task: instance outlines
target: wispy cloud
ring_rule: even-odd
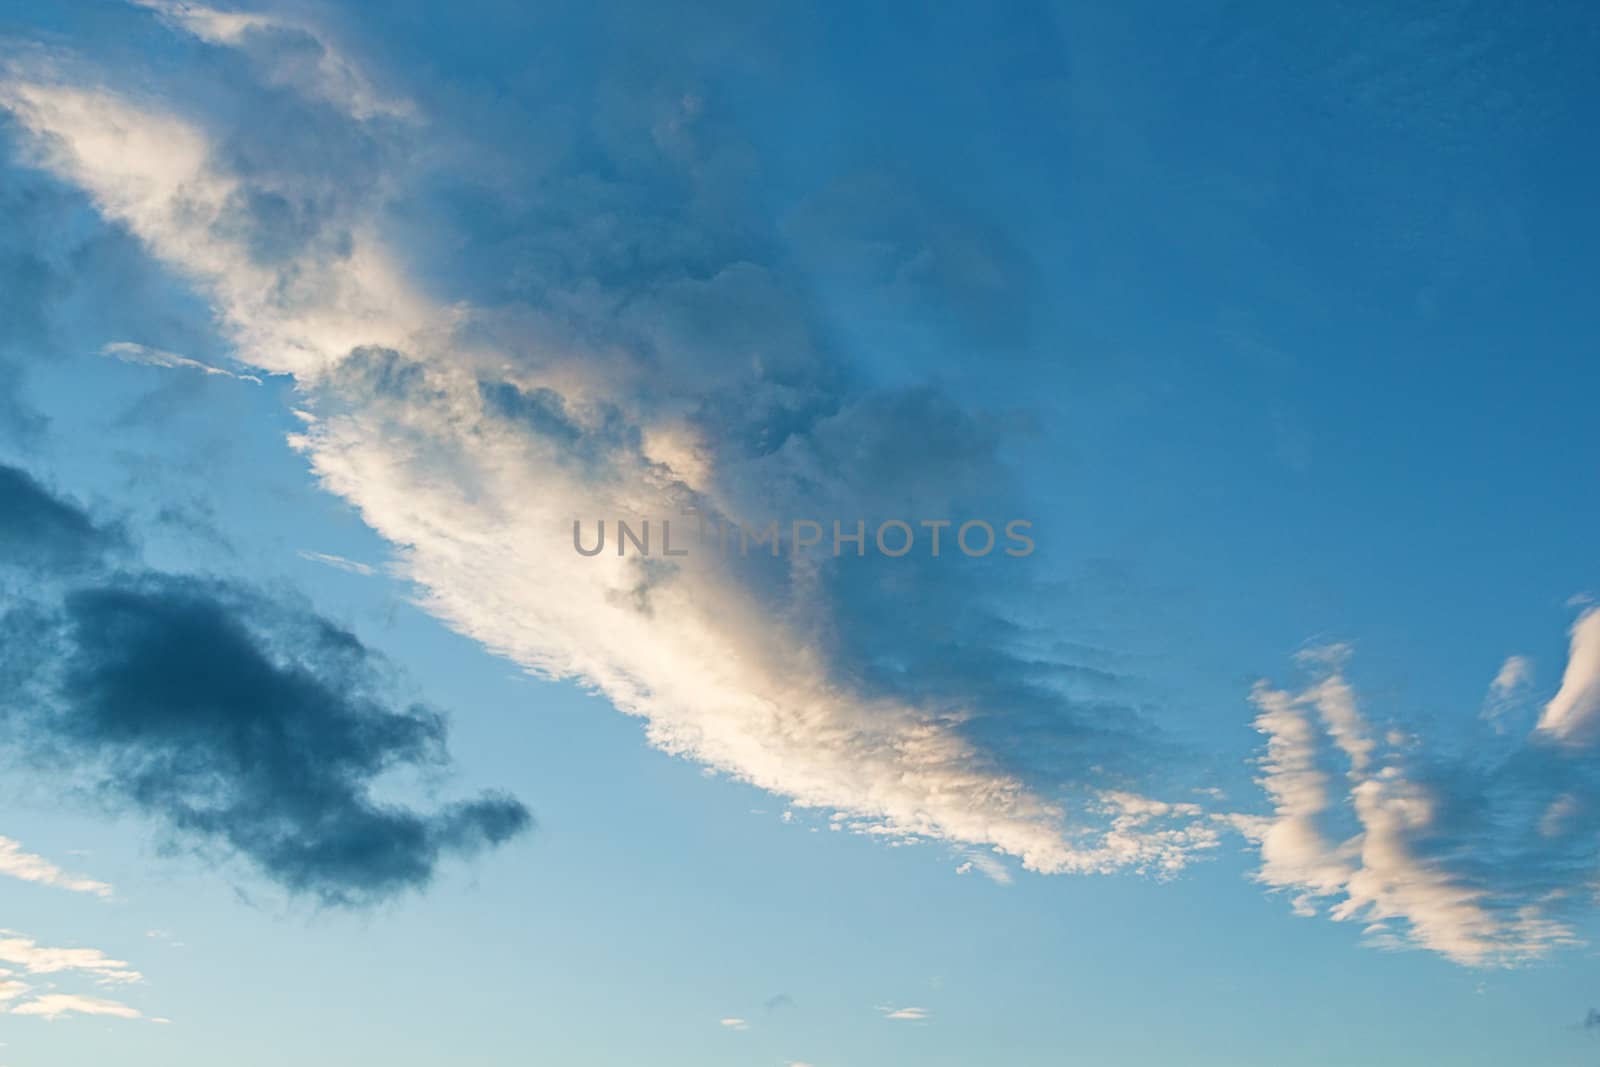
[[[956,873],[963,875],[975,872],[979,873],[1000,885],[1011,885],[1014,880],[1011,871],[993,855],[981,852],[967,852],[963,862],[957,866]]]
[[[170,352],[130,342],[113,342],[103,347],[102,354],[127,363],[173,369],[193,369],[208,375],[221,376],[262,384],[262,379],[254,375],[237,373]]]
[[[1275,806],[1269,818],[1238,822],[1261,849],[1260,881],[1290,894],[1296,913],[1363,923],[1368,942],[1383,948],[1425,948],[1471,966],[1513,965],[1544,955],[1557,946],[1577,943],[1571,916],[1586,905],[1600,861],[1594,842],[1600,814],[1593,801],[1597,786],[1592,725],[1600,692],[1600,618],[1588,611],[1573,626],[1570,658],[1560,691],[1547,703],[1538,724],[1512,753],[1491,758],[1435,754],[1403,731],[1373,729],[1343,673],[1348,651],[1301,658],[1315,676],[1310,686],[1296,693],[1258,684],[1256,728],[1268,738],[1260,782]],[[1501,669],[1508,688],[1525,684],[1521,666]],[[1328,767],[1329,750],[1343,758],[1345,773],[1337,778]],[[1355,825],[1354,833],[1336,831],[1343,822]]]
[[[719,1020],[719,1025],[725,1029],[734,1030],[745,1030],[749,1029],[749,1024],[745,1019],[734,1017],[726,1017]]]
[[[333,105],[359,120],[382,118],[414,119],[418,113],[412,101],[379,91],[365,72],[321,31],[307,23],[274,14],[222,10],[179,0],[130,0],[133,4],[153,11],[169,24],[207,43],[240,50],[257,63],[269,82]]]
[[[899,1021],[910,1021],[917,1022],[926,1021],[929,1017],[929,1012],[925,1009],[918,1007],[883,1007],[879,1009],[885,1019]]]
[[[74,1015],[104,1016],[127,1019],[140,1019],[144,1017],[142,1012],[121,1002],[109,999],[72,994],[52,994],[38,996],[11,1009],[9,1014],[20,1016],[37,1016],[51,1021]]]
[[[371,576],[376,573],[375,569],[370,565],[350,560],[341,556],[303,550],[298,553],[301,558],[311,562],[316,562],[343,571],[363,576]]]
[[[87,975],[104,984],[142,982],[142,975],[127,963],[107,956],[99,950],[90,948],[60,948],[41,946],[31,938],[9,930],[0,930],[0,963],[18,967],[30,974],[50,975],[77,972]]]
[[[1510,694],[1531,683],[1533,668],[1532,661],[1526,656],[1514,655],[1507,658],[1491,683],[1491,688],[1494,693],[1502,696]]]
[[[21,880],[77,892],[88,893],[103,897],[111,897],[113,890],[109,884],[84,877],[69,874],[53,863],[38,855],[25,851],[18,841],[0,835],[0,874]]]
[[[1525,655],[1512,655],[1506,659],[1492,680],[1486,695],[1482,714],[1484,718],[1494,724],[1499,731],[1505,729],[1504,720],[1523,704],[1533,681],[1533,661]]]

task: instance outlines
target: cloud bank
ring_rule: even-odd
[[[414,153],[434,124],[372,122],[374,110],[344,91],[250,97],[264,131],[314,124],[316,144],[268,144],[197,103],[116,89],[115,75],[61,55],[14,61],[0,80],[0,102],[25,132],[30,162],[89,194],[100,211],[208,297],[240,361],[295,378],[304,399],[305,431],[294,439],[318,478],[396,547],[399,566],[440,619],[536,673],[581,681],[645,723],[651,743],[812,808],[839,812],[862,832],[980,847],[1040,872],[1175,871],[1219,842],[1219,825],[1194,806],[1153,802],[1136,790],[1148,730],[1125,704],[1075,694],[1072,665],[1037,647],[999,601],[1010,579],[995,572],[928,571],[942,561],[911,561],[898,573],[787,559],[576,559],[569,546],[571,522],[581,516],[698,514],[743,522],[806,514],[876,517],[968,514],[1011,502],[997,425],[930,388],[883,388],[863,380],[771,252],[755,218],[729,218],[748,202],[749,150],[698,94],[647,84],[593,118],[608,179],[575,165],[539,174],[546,202],[527,223],[531,255],[514,299],[483,302],[441,294],[406,257],[406,214],[431,208],[423,191],[446,179],[412,158],[481,179],[473,154],[505,149],[441,139]],[[216,591],[158,586],[76,603],[66,629],[93,643],[118,612],[154,613],[177,633]],[[187,31],[228,48],[253,48],[260,20],[152,4]],[[265,86],[286,84],[292,61],[270,48],[249,54]],[[493,188],[478,188],[488,213],[521,210]]]

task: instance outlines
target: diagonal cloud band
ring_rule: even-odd
[[[366,194],[316,199],[329,177],[294,159],[241,172],[198,116],[117,93],[61,56],[14,62],[0,81],[0,102],[28,134],[33,163],[89,192],[100,210],[208,294],[243,363],[295,377],[304,398],[305,431],[293,439],[325,486],[349,501],[390,542],[433,613],[538,674],[580,680],[647,724],[651,742],[811,808],[835,811],[856,831],[992,849],[1040,872],[1175,870],[1218,843],[1221,824],[1195,807],[1149,801],[1113,768],[1145,744],[1129,709],[1075,701],[1049,677],[1066,667],[1015,650],[1004,616],[973,611],[936,647],[863,624],[876,612],[914,619],[940,609],[938,579],[914,568],[876,583],[834,566],[791,559],[577,559],[567,546],[575,517],[686,512],[747,522],[770,515],[955,513],[1005,480],[989,429],[931,390],[882,390],[857,382],[774,271],[738,254],[693,275],[676,263],[624,291],[607,292],[591,278],[551,285],[542,303],[488,308],[430,298],[389,240],[384,194],[406,176],[382,173]],[[313,205],[321,221],[287,242],[261,239],[276,216],[260,204]],[[392,135],[352,116],[343,135],[366,142]],[[696,108],[684,101],[675,132],[691,126]],[[672,165],[678,145],[661,145],[662,166]]]

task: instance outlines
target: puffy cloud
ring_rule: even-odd
[[[277,883],[329,902],[358,904],[427,884],[442,856],[472,854],[527,830],[532,818],[520,802],[497,792],[428,812],[376,800],[371,793],[377,778],[390,769],[438,767],[446,763],[444,718],[427,707],[396,705],[388,665],[354,636],[305,607],[229,581],[124,569],[69,588],[56,600],[14,603],[0,618],[1,714],[14,744],[116,803],[157,818],[182,840],[243,855]],[[6,542],[39,579],[35,541],[77,545],[61,562],[79,567],[100,540],[88,515],[21,472],[0,465],[0,496],[11,535]],[[43,880],[65,877],[14,853],[12,865]]]
[[[611,141],[619,176],[591,205],[602,215],[633,208],[642,238],[590,239],[591,217],[543,220],[583,255],[539,278],[539,300],[493,308],[429,297],[393,240],[393,194],[416,176],[392,169],[363,184],[316,170],[318,158],[344,155],[333,130],[312,154],[251,151],[251,130],[211,131],[215,116],[133,100],[80,73],[21,65],[0,80],[0,100],[28,133],[34,161],[87,191],[100,210],[208,296],[244,362],[296,376],[313,417],[295,440],[324,486],[351,502],[398,550],[398,567],[424,591],[424,604],[455,628],[545,677],[576,679],[645,721],[651,743],[813,808],[847,812],[857,826],[891,838],[928,837],[1005,854],[1040,872],[1175,870],[1216,843],[1217,825],[1192,805],[1149,803],[1137,790],[1147,730],[1124,702],[1078,692],[1089,675],[1035,643],[1001,602],[1018,578],[926,558],[899,569],[775,559],[577,557],[569,545],[574,517],[700,515],[752,524],[776,517],[944,517],[1011,502],[996,427],[932,390],[869,388],[830,345],[811,308],[749,235],[708,247],[704,234],[726,237],[740,169],[680,97],[653,150]],[[257,232],[279,216],[262,206],[314,204],[317,227],[264,253]],[[662,190],[662,171],[673,175],[687,219],[640,207],[640,190]],[[232,45],[256,27],[204,21],[196,32]],[[132,590],[130,602],[149,610],[174,590]],[[371,124],[350,123],[350,143],[374,144]]]
[[[651,742],[789,798],[798,806],[847,811],[880,831],[996,847],[1038,871],[1099,871],[1129,866],[1174,869],[1211,838],[1156,824],[1193,819],[1191,808],[1127,814],[1119,802],[1094,803],[1080,811],[1115,825],[1074,835],[1065,810],[1030,783],[1080,779],[1104,747],[1130,741],[1046,684],[1026,682],[1029,665],[995,647],[967,646],[952,632],[943,663],[893,676],[872,670],[917,642],[892,624],[865,646],[850,639],[894,603],[861,604],[878,579],[840,567],[832,574],[778,560],[576,558],[568,541],[574,515],[673,515],[692,502],[704,515],[761,514],[710,482],[692,485],[643,453],[651,436],[617,432],[605,401],[561,404],[560,417],[499,404],[484,411],[475,381],[458,365],[407,363],[371,351],[351,357],[329,380],[342,411],[317,420],[299,440],[325,485],[361,506],[364,518],[402,550],[402,566],[427,591],[430,609],[485,644],[548,676],[578,679],[603,691],[619,709],[646,719]],[[1005,766],[1006,744],[1034,756],[1047,751],[1005,730],[1032,726],[1063,750],[1045,764]],[[803,441],[794,438],[772,468],[795,462],[816,470]],[[359,406],[350,401],[349,380],[370,383]],[[836,593],[853,580],[861,587],[852,599]]]
[[[31,160],[85,190],[106,218],[126,226],[181,275],[208,283],[236,329],[232,337],[242,359],[266,370],[314,372],[320,362],[360,344],[399,344],[422,324],[411,315],[419,306],[367,233],[351,228],[313,226],[296,234],[296,212],[319,212],[320,194],[297,183],[295,173],[280,173],[252,161],[249,180],[229,169],[201,127],[176,115],[143,109],[52,64],[23,68],[15,62],[0,69],[0,103],[32,134]]]
[[[99,789],[187,834],[224,842],[287,887],[339,902],[358,901],[425,884],[442,854],[469,853],[504,842],[530,825],[527,810],[509,796],[491,795],[426,815],[370,799],[370,784],[387,767],[443,763],[444,723],[438,714],[423,708],[388,705],[373,654],[351,634],[309,614],[288,610],[229,584],[151,576],[141,581],[76,591],[68,596],[62,620],[67,634],[56,681],[58,712],[35,726],[69,751],[74,762],[93,761],[99,768]]]

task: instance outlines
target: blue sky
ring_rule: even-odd
[[[0,1039],[0,1065],[578,1063],[742,1066],[1593,1063],[1593,897],[1600,867],[1600,629],[1593,397],[1595,13],[1583,4],[1540,4],[1511,16],[1472,5],[1021,4],[1000,11],[691,4],[198,4],[92,1],[0,7]],[[577,556],[571,526],[687,514],[788,531],[776,555]],[[905,558],[799,550],[792,521],[899,521],[918,532]],[[930,553],[924,521],[1029,521],[1030,555]]]

